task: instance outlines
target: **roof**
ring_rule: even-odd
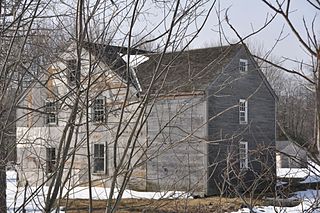
[[[94,43],[89,42],[85,42],[83,47],[87,50],[98,59],[109,66],[110,68],[124,80],[133,84],[138,90],[139,86],[139,84],[136,79],[134,74],[130,68],[129,72],[127,72],[127,64],[123,58],[121,57],[128,53],[128,48],[124,47]],[[133,48],[129,48],[129,53],[135,55],[149,53],[146,51]]]
[[[190,92],[204,91],[222,69],[226,65],[227,65],[243,45],[231,45],[229,46],[224,46],[190,50],[186,50],[182,52],[174,52],[162,54],[153,53],[144,55],[150,58],[148,60],[136,67],[135,71],[142,87],[142,91],[146,91],[154,78],[154,81],[151,88],[152,93],[156,92],[163,93]]]
[[[279,152],[284,153],[291,156],[301,155],[305,155],[306,157],[306,151],[302,148],[290,141],[276,141],[276,150]]]
[[[153,53],[146,51],[133,48],[129,48],[116,46],[85,42],[83,47],[100,60],[105,63],[124,80],[131,83],[139,90],[147,91],[152,82],[151,93],[166,93],[191,92],[204,91],[222,69],[224,67],[229,63],[242,46],[243,45],[232,45],[199,49],[179,51],[180,52],[158,53]],[[127,73],[127,63],[124,56],[128,53],[129,50],[130,55],[142,55],[145,57],[132,67]],[[132,56],[132,59],[136,58]]]

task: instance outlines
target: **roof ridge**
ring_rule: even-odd
[[[192,49],[188,49],[169,52],[165,52],[164,54],[166,55],[175,54],[180,53],[178,54],[183,54],[190,53],[198,51],[213,50],[222,49],[220,50],[225,50],[229,48],[238,47],[244,46],[241,44],[229,44],[231,45],[226,45],[211,47],[198,48]],[[145,54],[147,55],[159,55],[163,53],[163,52],[159,51],[161,52],[151,52]]]
[[[189,51],[193,51],[202,50],[211,49],[226,48],[239,46],[239,44],[230,44],[228,45],[215,46],[209,47],[205,47],[190,49],[186,50],[184,50],[188,52]]]
[[[152,52],[150,51],[149,51],[133,47],[130,47],[130,48],[124,45],[120,46],[119,45],[107,44],[96,42],[90,42],[86,41],[85,44],[85,46],[95,46],[95,48],[101,51],[106,51],[107,49],[112,50],[116,53],[121,54],[126,54],[128,49],[130,49],[130,52],[133,54],[148,54]]]

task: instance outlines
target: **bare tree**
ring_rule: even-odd
[[[257,58],[273,66],[278,69],[295,75],[305,80],[307,84],[312,84],[315,92],[315,106],[316,112],[315,117],[317,121],[315,128],[316,129],[314,139],[313,152],[318,154],[319,140],[319,127],[318,123],[320,118],[318,112],[320,107],[319,102],[319,82],[318,78],[319,74],[319,47],[318,36],[316,31],[317,15],[312,20],[308,20],[304,19],[301,21],[304,27],[304,32],[297,28],[297,24],[293,19],[291,13],[293,9],[292,2],[290,1],[276,1],[272,3],[271,2],[262,0],[261,2],[267,6],[273,13],[273,17],[278,16],[282,18],[284,24],[287,25],[291,33],[295,36],[297,40],[299,45],[301,45],[304,50],[309,58],[308,62],[285,58],[297,64],[298,69],[288,67],[284,64],[279,64],[273,62],[267,58],[257,56]],[[228,24],[242,42],[243,42],[248,38],[252,36],[257,34],[264,29],[268,29],[269,24],[273,21],[272,17],[266,24],[259,29],[248,35],[243,36],[238,33],[236,26],[233,26],[231,22],[227,19]],[[313,8],[315,12],[319,10],[319,1],[310,1],[306,0],[304,4]]]
[[[260,54],[255,55],[256,60],[263,62],[266,69],[267,76],[274,82],[274,87],[279,98],[278,116],[278,120],[281,127],[279,131],[284,132],[285,137],[287,138],[303,150],[303,146],[310,146],[307,152],[309,159],[319,164],[319,106],[319,61],[320,51],[318,25],[319,20],[317,14],[320,8],[320,1],[307,0],[300,3],[311,9],[309,13],[315,15],[309,19],[305,17],[299,20],[294,18],[295,11],[300,9],[294,6],[295,2],[289,0],[279,1],[269,1],[261,0],[260,3],[268,8],[268,12],[272,15],[268,14],[263,25],[258,29],[252,30],[252,33],[241,35],[239,26],[236,26],[230,18],[230,10],[227,10],[225,18],[228,28],[232,30],[241,43],[248,43],[251,37],[261,35],[261,31],[266,30],[270,30],[270,24],[275,22],[281,20],[283,25],[288,29],[290,34],[294,36],[297,42],[289,45],[296,45],[302,48],[305,54],[303,59],[294,59],[284,55],[277,61],[273,61],[272,55],[277,54],[275,50],[277,46],[285,36],[283,36],[283,29],[278,32],[280,35],[268,52],[264,55]],[[308,164],[308,169],[315,170],[319,172],[311,161]],[[300,157],[297,155],[288,157],[293,161],[302,163],[297,159]],[[285,79],[280,72],[285,72]],[[318,198],[315,198],[314,204],[318,202]],[[285,190],[277,192],[282,194]],[[268,69],[272,71],[268,74]],[[302,189],[304,186],[299,185]],[[310,209],[314,209],[311,205]]]
[[[27,101],[18,108],[25,110],[21,116],[25,116],[27,122],[21,121],[18,126],[26,127],[18,138],[18,144],[27,148],[18,156],[24,156],[30,153],[35,156],[34,161],[38,168],[47,169],[44,176],[37,178],[41,183],[35,191],[40,191],[44,184],[49,186],[46,196],[44,210],[49,213],[58,205],[57,200],[64,197],[63,188],[70,190],[77,184],[81,184],[80,179],[86,180],[89,188],[89,200],[92,201],[92,184],[99,181],[99,175],[92,175],[98,171],[91,171],[91,165],[99,161],[94,149],[105,149],[113,146],[113,161],[108,180],[111,184],[107,212],[115,212],[124,191],[134,171],[146,160],[145,141],[140,141],[139,136],[144,128],[148,112],[147,103],[152,102],[150,89],[156,79],[157,73],[162,74],[160,67],[156,67],[152,82],[143,97],[138,97],[139,86],[129,64],[107,64],[120,72],[120,76],[124,78],[126,85],[122,82],[117,82],[115,88],[109,86],[111,80],[117,80],[117,76],[111,76],[106,67],[102,63],[105,59],[103,54],[108,54],[116,59],[112,62],[132,61],[130,52],[136,52],[135,47],[156,41],[160,44],[156,47],[161,50],[161,56],[169,50],[173,51],[178,48],[184,50],[201,30],[209,15],[215,2],[205,1],[191,1],[184,3],[178,1],[171,3],[158,2],[148,3],[143,1],[127,2],[117,2],[84,1],[78,0],[76,9],[72,4],[63,3],[70,13],[64,14],[71,17],[72,22],[63,22],[67,19],[58,13],[54,14],[56,26],[61,28],[65,35],[73,40],[65,52],[57,56],[56,50],[52,49],[47,54],[52,56],[49,60],[53,62],[47,69],[43,64],[42,74],[36,78],[31,86],[27,89],[23,98]],[[69,113],[61,120],[61,128],[57,128],[59,138],[54,138],[55,134],[49,133],[33,139],[35,131],[40,122],[55,123],[56,111]],[[141,29],[137,22],[141,18],[147,21],[145,9],[150,6],[166,14],[150,28]],[[107,136],[114,137],[103,146],[96,145],[92,151],[93,137],[97,137],[95,131],[105,127]],[[99,97],[108,93],[113,93],[113,104],[108,112],[103,111],[101,115],[92,114],[89,109],[103,107],[108,103]],[[139,32],[149,36],[160,29],[160,33],[153,36],[149,40],[144,39],[133,42],[135,28]],[[74,169],[77,165],[79,156],[86,156],[86,169],[81,168],[78,173],[74,174]],[[128,47],[120,50],[107,49],[111,41]],[[17,211],[22,210],[26,204],[34,198],[36,193],[25,200],[24,204],[17,207]],[[44,95],[44,100],[36,100],[37,87],[43,88],[39,95]],[[117,121],[110,125],[105,123],[106,118],[111,119],[116,116]],[[78,154],[79,148],[86,146],[86,152]],[[45,151],[50,158],[43,162]],[[112,201],[118,189],[116,203]],[[196,29],[188,28],[195,22]],[[27,175],[27,171],[20,174],[22,178]],[[118,58],[118,52],[122,54],[124,59]],[[27,189],[30,183],[25,182],[24,185]],[[92,202],[88,211],[92,211]],[[71,180],[75,180],[75,184],[71,184]],[[90,125],[94,121],[97,125]]]
[[[165,2],[161,1],[128,1],[61,1],[61,11],[46,11],[45,16],[54,19],[51,23],[43,17],[44,26],[50,24],[55,31],[47,31],[43,39],[51,47],[41,51],[46,57],[46,61],[37,63],[40,70],[39,75],[32,73],[29,67],[30,59],[26,59],[22,65],[23,69],[22,76],[31,75],[33,80],[18,97],[16,102],[11,102],[13,106],[18,105],[17,124],[19,128],[17,138],[19,148],[20,166],[19,177],[25,193],[32,189],[31,195],[26,197],[22,204],[17,204],[16,211],[24,211],[26,205],[34,200],[38,193],[46,189],[42,209],[47,212],[57,211],[62,199],[66,199],[68,204],[69,195],[75,186],[87,185],[89,192],[89,213],[93,210],[93,195],[92,188],[97,184],[109,187],[106,212],[116,212],[126,187],[132,184],[140,184],[138,176],[146,162],[156,159],[162,154],[174,149],[200,152],[205,145],[227,141],[231,143],[232,151],[226,160],[228,170],[224,179],[227,186],[241,196],[246,185],[242,178],[244,169],[240,168],[238,159],[242,158],[241,165],[243,168],[249,151],[242,148],[241,158],[239,153],[239,142],[245,129],[237,129],[229,135],[224,135],[218,140],[209,141],[200,133],[204,126],[230,110],[237,113],[240,107],[238,101],[226,107],[207,120],[200,117],[194,109],[204,107],[204,101],[200,98],[206,94],[202,91],[193,91],[195,79],[212,77],[209,69],[227,59],[226,55],[233,51],[246,51],[239,46],[218,48],[219,51],[226,48],[226,52],[203,65],[199,73],[195,75],[191,67],[191,61],[184,59],[193,57],[184,52],[202,29],[217,1],[199,0]],[[181,156],[177,153],[173,153],[184,167],[176,170],[180,172],[168,185],[173,188],[181,183],[187,183],[186,191],[197,191],[190,174],[206,179],[206,172],[199,174],[188,166],[197,160],[203,163],[208,156],[203,154],[200,160],[188,154]],[[157,54],[142,51],[151,58],[155,56],[153,66],[147,79],[140,77],[141,81],[148,81],[143,90],[132,67],[144,58],[138,58],[140,51],[137,47],[146,46],[155,42]],[[188,67],[179,79],[187,79],[182,83],[168,82],[169,68],[180,65]],[[213,97],[239,79],[229,79],[221,74],[219,83],[213,85]],[[242,106],[266,85],[261,80],[242,101]],[[150,118],[158,118],[153,124],[157,123],[152,138],[148,138],[145,133]],[[266,176],[274,167],[268,164],[266,159],[260,159],[262,176]],[[171,94],[183,88],[189,88],[188,96],[192,99],[188,101]],[[264,147],[255,154],[270,158],[273,152]],[[162,16],[153,22],[149,15],[149,7]],[[161,107],[166,107],[171,110],[165,115],[156,114],[162,112]],[[189,125],[190,119],[194,117],[200,120]],[[252,188],[255,192],[260,182],[256,181]],[[159,176],[169,174],[165,167]],[[47,6],[53,6],[55,2],[48,1]],[[33,18],[40,16],[35,9]],[[60,37],[62,41],[70,39],[69,43],[59,42]],[[234,179],[242,186],[237,188]],[[158,142],[161,147],[151,147]],[[227,192],[223,186],[220,194]],[[165,100],[176,101],[171,105]],[[185,62],[179,64],[180,56]],[[212,175],[216,165],[212,165]]]
[[[43,52],[44,48],[43,44],[47,42],[46,40],[48,29],[42,28],[41,23],[46,15],[43,13],[47,8],[50,1],[37,1],[33,0],[13,1],[5,1],[0,1],[0,49],[1,95],[1,127],[0,136],[1,148],[0,181],[2,186],[0,193],[0,212],[7,212],[6,199],[6,167],[8,166],[9,160],[14,161],[16,150],[15,142],[13,143],[15,136],[14,130],[16,126],[16,121],[22,118],[16,118],[16,108],[20,100],[25,94],[25,90],[29,87],[31,82],[38,80],[39,68],[44,65],[46,58]]]

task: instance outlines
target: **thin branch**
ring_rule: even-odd
[[[273,66],[277,68],[286,72],[294,74],[299,76],[308,81],[309,83],[314,84],[315,84],[315,82],[305,75],[304,75],[297,71],[292,69],[291,70],[277,64],[271,61],[261,57],[254,55],[254,57]]]

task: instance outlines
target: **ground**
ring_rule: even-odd
[[[195,199],[191,198],[189,194],[182,192],[175,192],[171,191],[165,192],[140,192],[129,190],[125,190],[118,212],[123,213],[153,212],[158,213],[189,212],[203,213],[206,212],[227,212],[248,213],[252,212],[259,213],[279,212],[284,213],[299,213],[301,212],[320,213],[320,192],[317,184],[315,189],[305,189],[297,188],[290,196],[296,202],[289,202],[291,205],[280,205],[280,197],[273,198],[249,199],[212,197],[208,198]],[[7,171],[7,198],[8,212],[20,212],[24,210],[27,212],[42,212],[44,199],[47,189],[45,186],[39,190],[33,187],[27,187],[27,192],[22,188],[17,187],[16,180],[16,171]],[[77,187],[69,192],[69,196],[68,205],[66,200],[61,200],[60,205],[60,212],[78,213],[88,212],[88,188],[84,187]],[[294,177],[298,177],[299,183],[305,185],[311,183],[320,183],[320,173],[313,170],[319,171],[319,167],[313,164],[310,164],[312,168],[300,170],[295,170],[285,169],[277,172],[280,178]],[[110,189],[99,187],[93,187],[93,206],[96,213],[104,212],[106,205],[107,196]],[[241,207],[254,206],[252,209]],[[252,204],[247,206],[246,202]]]
[[[163,199],[159,200],[149,199],[123,199],[120,204],[118,212],[121,213],[132,213],[149,212],[162,213],[185,212],[193,213],[218,212],[224,212],[237,211],[243,203],[240,199],[229,198],[225,198],[213,197],[214,198],[196,199]],[[72,213],[82,213],[87,212],[88,208],[88,200],[75,199],[77,200],[70,200],[68,205],[67,212]],[[106,208],[106,200],[94,200],[93,205],[94,213],[103,213]],[[66,200],[61,203],[62,206],[66,206]],[[61,208],[65,210],[67,208]]]

